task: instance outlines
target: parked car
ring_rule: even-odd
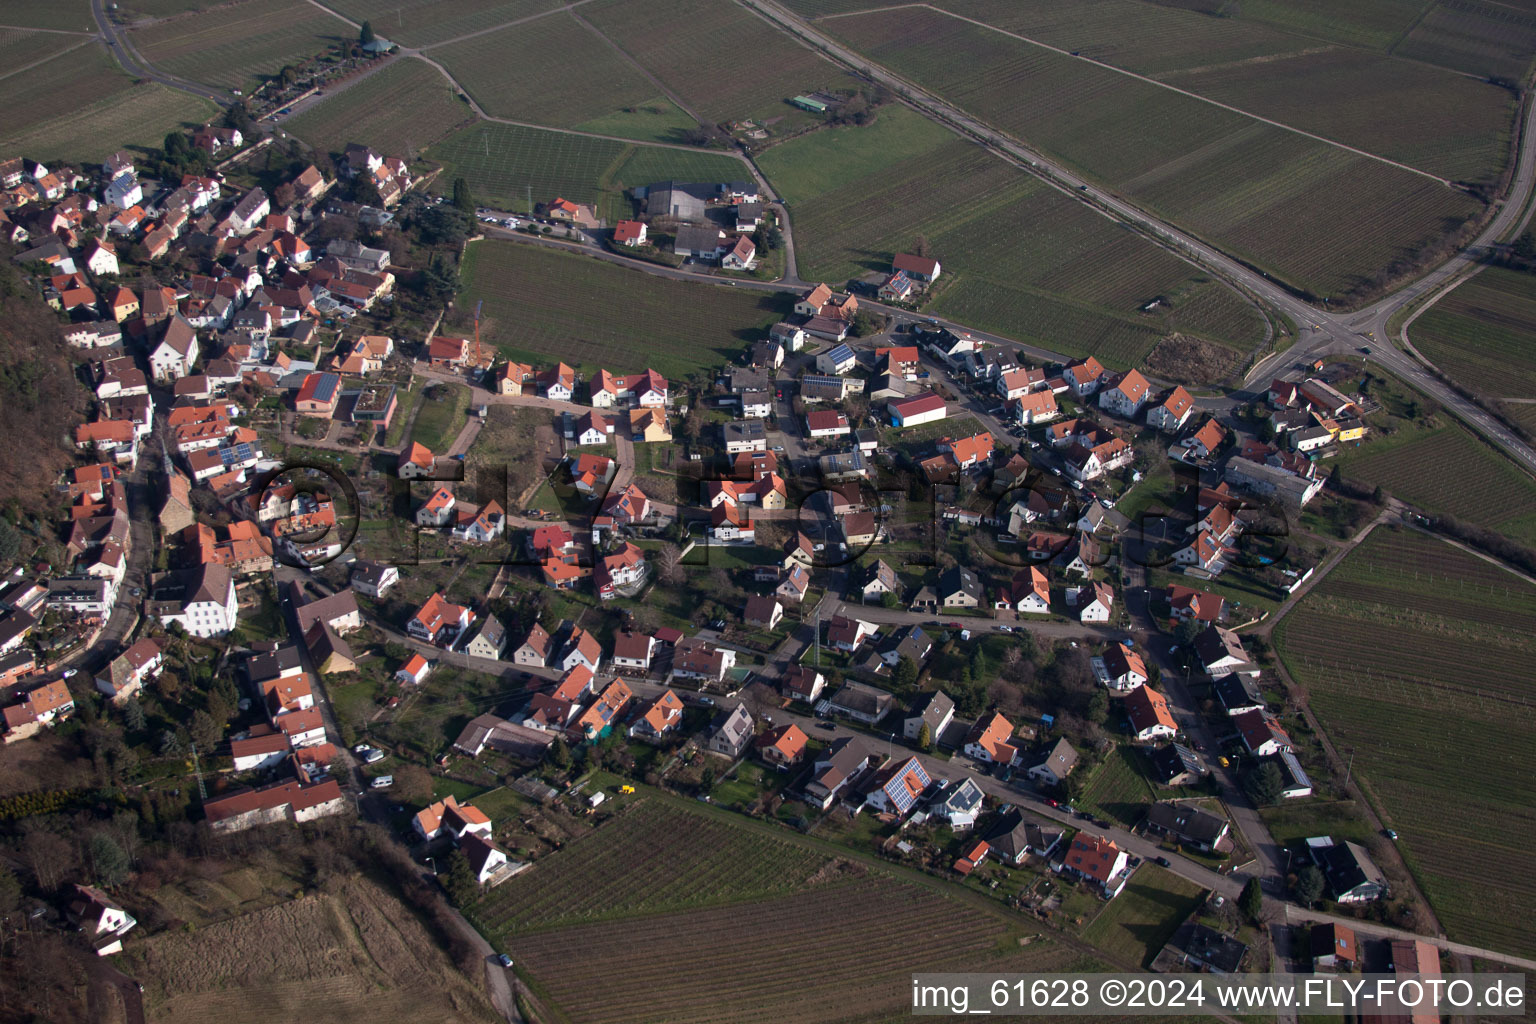
[[[999,624],[995,627],[998,632],[1009,633],[1013,632],[1013,627],[1005,624]]]
[[[511,968],[513,965],[513,961],[509,955],[503,953],[497,956],[497,962],[504,968]]]
[[[373,779],[370,784],[370,788],[377,789],[387,788],[393,785],[394,781],[392,775],[382,775]]]
[[[1158,865],[1166,868],[1172,866],[1169,858],[1160,855],[1154,858],[1155,861]]]
[[[1397,841],[1399,837],[1397,832],[1393,829],[1389,828],[1384,830],[1384,833],[1389,840]]]

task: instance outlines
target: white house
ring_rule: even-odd
[[[159,618],[163,625],[179,624],[191,635],[205,638],[221,636],[231,631],[237,623],[238,613],[233,577],[225,567],[215,562],[192,569],[173,571],[157,575],[152,580],[150,597],[146,604],[146,612]]]
[[[190,374],[199,356],[199,346],[195,331],[185,318],[177,312],[168,322],[160,340],[150,352],[149,361],[152,374],[157,381],[173,381]]]
[[[1139,411],[1147,399],[1150,388],[1147,379],[1134,368],[1108,381],[1099,395],[1099,406],[1107,411],[1128,418],[1133,418]]]
[[[852,369],[858,362],[852,349],[847,344],[838,344],[827,351],[817,355],[815,364],[819,373],[826,375],[840,375]]]
[[[133,171],[129,170],[116,175],[103,189],[103,198],[106,203],[125,210],[142,202],[144,197],[141,185]]]
[[[79,924],[98,956],[114,954],[122,950],[122,937],[137,924],[135,919],[101,892],[93,887],[75,884],[73,897],[68,908],[70,918]]]
[[[1096,392],[1107,374],[1104,368],[1094,357],[1090,356],[1085,359],[1067,366],[1063,375],[1079,397],[1085,397]]]
[[[1065,781],[1077,764],[1079,755],[1065,738],[1060,738],[1047,754],[1044,760],[1030,768],[1027,773],[1029,778],[1044,785],[1059,785]]]
[[[1109,621],[1113,607],[1113,590],[1106,582],[1097,582],[1069,590],[1068,601],[1077,608],[1081,622],[1104,622]]]
[[[108,243],[98,240],[86,261],[86,266],[95,276],[117,276],[119,272],[119,264],[115,251]]]

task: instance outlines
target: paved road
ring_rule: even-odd
[[[129,73],[137,77],[149,79],[164,85],[208,99],[222,106],[229,106],[233,100],[226,90],[218,90],[159,71],[139,54],[124,31],[114,24],[105,10],[104,0],[92,0],[91,9],[104,41],[118,63]]]

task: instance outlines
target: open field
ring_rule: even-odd
[[[1263,320],[1242,298],[1166,252],[1130,234],[900,105],[883,108],[874,126],[823,130],[770,148],[759,157],[759,165],[792,204],[802,276],[838,283],[873,270],[888,270],[892,253],[908,248],[917,235],[925,235],[946,271],[932,309],[976,326],[1073,354],[1091,354],[1116,365],[1134,365],[1171,329],[1196,334],[1245,350],[1263,338]],[[1170,312],[1142,313],[1141,308],[1161,296]]]
[[[1084,940],[1141,968],[1146,967],[1178,927],[1199,904],[1203,892],[1202,888],[1148,862],[1140,867],[1120,895],[1106,905],[1082,933]]]
[[[733,360],[747,341],[778,320],[786,308],[787,296],[662,279],[584,257],[512,242],[483,241],[471,245],[464,268],[465,289],[460,304],[485,301],[482,336],[511,358],[548,365],[558,358],[589,373],[605,366],[615,372],[635,372],[649,365],[674,381]]]
[[[446,452],[465,424],[471,396],[470,388],[460,384],[434,383],[424,393],[423,403],[412,427],[412,440],[439,454]]]
[[[437,182],[438,191],[449,192],[453,178],[463,175],[481,204],[514,211],[527,210],[530,199],[535,204],[563,196],[574,201],[592,203],[608,222],[633,214],[633,204],[622,195],[623,189],[660,180],[718,181],[737,180],[747,176],[747,168],[739,159],[719,153],[657,147],[631,146],[611,140],[502,124],[480,123],[464,129],[433,147],[428,155],[448,166]]]
[[[93,33],[98,31],[88,0],[7,0],[0,14],[0,21],[8,26]]]
[[[302,0],[249,0],[165,21],[132,32],[129,38],[144,58],[163,71],[206,85],[250,89],[264,77],[276,74],[285,64],[296,63],[323,51],[339,38],[351,38],[355,33],[342,22]]]
[[[943,95],[991,123],[1277,275],[1322,295],[1341,295],[1373,279],[1396,261],[1408,258],[1476,215],[1481,205],[1468,196],[1418,176],[1131,78],[938,13],[911,9],[901,19],[865,14],[824,22],[830,30],[877,61]]]
[[[437,0],[325,0],[326,6],[357,22],[370,20],[377,34],[406,46],[425,47],[544,13],[560,6],[560,0],[457,0],[449,6]]]
[[[1453,71],[1412,60],[1363,53],[1355,49],[1320,45],[1319,40],[1237,17],[1212,17],[1199,11],[1135,0],[1094,0],[1065,7],[1036,0],[946,0],[937,6],[1010,32],[1156,78],[1178,88],[1457,180],[1491,181],[1505,164],[1514,102],[1510,91]]]
[[[783,122],[769,127],[777,133],[794,124],[811,122],[818,119],[787,104],[792,96],[825,87],[845,87],[857,84],[833,64],[779,32],[741,6],[709,0],[597,0],[580,8],[580,15],[660,80],[703,120],[712,123],[749,118],[763,119],[784,118]]]
[[[1536,544],[1536,485],[1502,456],[1454,422],[1427,432],[1404,431],[1405,438],[1379,438],[1337,460],[1347,477],[1384,490],[1433,514],[1447,513],[1459,519],[1503,533],[1527,545]]]
[[[482,918],[496,907],[531,900],[521,913],[540,924],[532,933],[513,927],[514,917],[493,928],[540,999],[563,1013],[560,1019],[599,1023],[686,1020],[694,1022],[833,1021],[887,1019],[908,1004],[911,971],[952,969],[1051,970],[1071,966],[1077,954],[1045,940],[1019,952],[1006,921],[963,901],[727,817],[648,797],[606,825],[494,890],[474,916]],[[921,920],[923,939],[918,948],[893,939],[893,924]],[[847,978],[860,978],[860,1005],[850,1016]],[[574,923],[577,908],[584,909],[590,923]]]
[[[1531,713],[1533,694],[1530,666],[1536,657],[1536,638],[1528,627],[1536,618],[1536,588],[1497,567],[1424,534],[1377,529],[1276,627],[1276,645],[1289,673],[1308,693],[1312,707],[1337,748],[1354,752],[1354,774],[1378,804],[1387,824],[1399,830],[1404,856],[1452,938],[1526,954],[1536,950],[1536,939],[1527,924],[1536,907],[1536,857],[1525,840],[1536,827],[1536,784],[1526,762],[1536,732]],[[1486,899],[1490,865],[1498,865],[1498,900]]]
[[[429,56],[443,64],[489,115],[568,128],[580,127],[590,122],[603,123],[605,133],[654,141],[681,142],[683,133],[697,123],[668,100],[656,97],[657,88],[607,43],[569,13],[558,13],[537,20],[430,50]]]
[[[17,29],[0,29],[0,70],[0,82],[22,73],[18,69],[42,62],[65,51],[76,47],[88,46],[95,50],[97,44],[86,37],[53,32],[41,32]]]
[[[613,821],[526,876],[511,880],[487,894],[473,910],[477,923],[495,932],[520,934],[591,922],[735,903],[791,893],[805,887],[831,860],[824,854],[712,818],[700,817],[654,799],[633,803]],[[678,838],[687,835],[687,845],[679,847]]]
[[[1492,76],[1514,81],[1521,81],[1529,71],[1532,57],[1536,52],[1536,12],[1528,7],[1520,11],[1507,4],[1474,0],[1444,0],[1436,4],[1393,49],[1394,55],[1429,62],[1480,76]]]
[[[1445,296],[1412,324],[1407,333],[1414,346],[1446,374],[1478,394],[1493,398],[1536,398],[1536,275],[1498,267],[1489,267]]]
[[[416,59],[397,59],[388,66],[282,123],[283,129],[324,151],[340,153],[349,143],[357,142],[383,152],[409,157],[476,119],[473,113],[436,69]]]
[[[1458,74],[1389,57],[1370,57],[1343,50],[1327,50],[1260,62],[1224,66],[1162,76],[1170,84],[1242,109],[1458,182],[1493,182],[1506,165],[1515,99],[1508,90]]]
[[[1126,826],[1134,826],[1145,817],[1149,804],[1156,798],[1151,785],[1141,771],[1140,757],[1135,748],[1127,744],[1116,746],[1095,770],[1091,780],[1076,800],[1074,805],[1114,820]]]
[[[62,54],[17,77],[4,81],[8,102],[0,112],[0,148],[42,160],[97,161],[124,147],[158,146],[168,131],[202,123],[217,110],[213,103],[155,83],[134,84],[99,45],[91,44]]]
[[[340,1024],[374,1018],[442,1023],[498,1020],[480,988],[462,977],[408,908],[371,881],[354,877],[333,893],[307,896],[197,929],[143,936],[124,953],[124,968],[144,984],[146,1009],[153,1020],[167,1024],[216,1021],[225,1024],[291,1019]]]

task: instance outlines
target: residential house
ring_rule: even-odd
[[[1103,675],[1102,681],[1112,690],[1128,691],[1147,682],[1149,677],[1145,664],[1139,653],[1122,643],[1111,643],[1102,657]]]
[[[1098,581],[1067,591],[1068,602],[1077,609],[1080,622],[1108,622],[1111,616],[1114,598],[1112,586],[1102,581]]]
[[[1220,595],[1196,590],[1172,583],[1166,590],[1166,598],[1169,604],[1171,618],[1176,621],[1191,619],[1208,623],[1215,623],[1225,619],[1225,599]]]
[[[402,479],[412,479],[432,476],[435,466],[435,458],[430,450],[418,443],[412,442],[400,455],[397,461],[397,475]]]
[[[442,800],[432,803],[416,814],[413,820],[413,828],[421,839],[430,840],[445,834],[456,841],[467,834],[475,834],[489,840],[492,834],[492,827],[489,817],[469,803],[461,804],[451,794]]]
[[[722,437],[726,453],[731,455],[747,452],[767,450],[767,439],[765,427],[760,420],[747,419],[727,422],[721,425]]]
[[[937,590],[940,606],[945,609],[958,608],[979,608],[984,600],[984,588],[978,576],[969,569],[962,566],[954,566],[940,575]]]
[[[1309,856],[1323,872],[1329,891],[1338,903],[1362,903],[1384,898],[1388,895],[1388,886],[1385,878],[1364,849],[1357,844],[1349,841],[1337,842],[1330,837],[1311,837],[1306,840]]]
[[[780,602],[772,597],[755,595],[748,598],[743,613],[744,622],[749,626],[762,629],[775,629],[783,617],[784,609]]]
[[[407,623],[407,633],[412,637],[425,643],[451,647],[468,629],[475,617],[474,612],[467,607],[448,602],[439,592],[434,592]]]
[[[74,883],[72,897],[68,905],[68,916],[85,935],[92,948],[98,956],[111,955],[122,951],[122,937],[137,924],[136,919],[96,888]]]
[[[829,808],[865,770],[873,758],[858,738],[844,737],[837,740],[827,749],[816,755],[811,774],[804,787],[806,801],[823,810]]]
[[[1090,356],[1082,360],[1068,365],[1064,371],[1064,376],[1077,396],[1085,397],[1097,391],[1107,375],[1107,370],[1094,358]]]
[[[1252,678],[1234,672],[1214,680],[1212,684],[1212,694],[1222,706],[1229,717],[1238,715],[1248,711],[1261,710],[1266,707],[1266,703],[1256,683]]]
[[[595,743],[607,735],[615,722],[619,721],[624,709],[633,698],[633,691],[623,679],[614,679],[602,692],[576,719],[573,728],[588,743]]]
[[[180,313],[176,313],[167,322],[159,341],[150,351],[149,362],[151,373],[157,381],[169,382],[190,374],[199,357],[199,350],[196,332]]]
[[[943,732],[953,720],[955,708],[952,700],[939,689],[919,695],[912,703],[903,721],[903,736],[909,741],[918,742],[926,725],[930,744],[935,744]]]
[[[429,673],[434,664],[419,653],[412,653],[395,674],[395,680],[403,685],[420,685]]]
[[[1144,684],[1130,691],[1123,701],[1123,707],[1129,721],[1131,735],[1138,741],[1146,742],[1166,737],[1171,738],[1177,734],[1179,727],[1164,696],[1148,686]]]
[[[415,521],[418,526],[444,528],[454,521],[454,512],[456,500],[452,492],[445,487],[438,486],[415,513]]]
[[[630,671],[644,674],[649,671],[658,641],[652,636],[626,630],[615,634],[611,659],[612,666],[617,671]]]
[[[884,691],[857,682],[846,682],[827,702],[827,710],[832,713],[840,714],[869,725],[878,724],[896,704],[894,696]]]
[[[1258,667],[1250,661],[1239,637],[1232,631],[1212,623],[1194,639],[1193,652],[1199,663],[1213,679],[1234,673],[1256,677],[1259,673]]]
[[[809,737],[796,725],[791,723],[768,730],[756,738],[755,745],[758,754],[764,761],[781,769],[787,769],[798,763],[805,755]]]
[[[145,605],[146,614],[157,617],[165,627],[178,623],[191,635],[204,638],[224,635],[236,627],[238,612],[233,578],[227,568],[217,563],[209,563],[195,568],[162,573],[152,576],[149,597]]]
[[[980,761],[1014,767],[1020,760],[1020,751],[1013,741],[1015,726],[999,712],[994,710],[979,717],[968,734],[962,749],[966,755]]]
[[[1246,748],[1256,757],[1268,756],[1294,750],[1290,738],[1276,718],[1263,708],[1242,711],[1231,716],[1231,721]]]
[[[594,583],[601,600],[610,600],[638,586],[646,577],[648,569],[643,550],[626,541],[617,552],[601,557],[594,569]]]
[[[1180,441],[1178,446],[1187,457],[1202,459],[1210,457],[1226,440],[1227,432],[1216,419],[1209,417],[1195,433]]]
[[[853,588],[858,594],[862,603],[868,603],[872,600],[880,600],[887,594],[901,595],[901,583],[896,571],[882,559],[877,559],[874,563],[865,567],[861,582],[854,583]]]
[[[941,269],[939,261],[928,257],[902,253],[896,255],[892,262],[892,272],[904,274],[917,284],[925,288],[938,279]]]
[[[546,667],[551,651],[551,637],[541,624],[535,622],[524,641],[513,652],[513,662],[521,666]]]
[[[1042,824],[1026,820],[1019,809],[1012,809],[1001,815],[988,831],[986,837],[990,854],[1006,865],[1021,866],[1031,854],[1048,861],[1060,845],[1065,833],[1061,828],[1050,823]]]
[[[1073,839],[1062,862],[1062,870],[1094,885],[1105,899],[1112,899],[1121,892],[1132,871],[1128,870],[1128,855],[1111,840],[1081,830]]]
[[[817,669],[797,664],[786,669],[780,679],[780,688],[786,697],[814,704],[824,689],[826,681],[824,676]]]
[[[844,374],[855,368],[857,364],[857,358],[852,348],[845,344],[839,344],[824,352],[820,353],[816,356],[815,365],[819,374],[831,376],[836,376]]]
[[[1062,785],[1078,763],[1079,756],[1077,752],[1065,738],[1060,738],[1047,753],[1044,760],[1028,769],[1027,775],[1031,779],[1043,785],[1052,786]]]
[[[1230,832],[1230,824],[1225,818],[1190,803],[1164,801],[1152,804],[1148,811],[1146,825],[1149,831],[1169,837],[1180,843],[1203,852],[1226,848],[1221,845]]]
[[[1150,386],[1145,377],[1134,368],[1105,381],[1104,387],[1099,393],[1099,406],[1106,411],[1127,418],[1134,418],[1148,398]]]
[[[602,657],[601,647],[596,637],[586,630],[573,626],[566,639],[564,648],[558,659],[551,666],[568,673],[582,665],[590,673],[595,674],[601,665]]]
[[[707,750],[733,758],[740,757],[754,738],[754,720],[743,704],[738,704],[733,707],[719,711],[714,717],[708,729]]]
[[[1195,753],[1189,748],[1177,742],[1152,750],[1147,756],[1151,776],[1163,786],[1180,787],[1191,785],[1204,776],[1206,770]]]
[[[391,588],[399,582],[400,577],[397,567],[380,563],[360,560],[354,564],[350,577],[350,585],[356,591],[374,599],[380,598]]]
[[[480,629],[465,647],[465,652],[470,656],[494,660],[499,660],[506,645],[505,627],[495,616],[487,616]]]
[[[1034,565],[1017,571],[1009,583],[1001,589],[994,603],[994,608],[1006,608],[1021,614],[1050,614],[1050,595],[1048,579],[1045,572]]]
[[[1357,939],[1354,930],[1345,925],[1337,922],[1314,923],[1310,929],[1310,957],[1315,968],[1339,968],[1351,971],[1360,961]]]
[[[965,778],[957,785],[945,787],[929,804],[929,816],[947,822],[953,831],[960,832],[968,830],[975,825],[982,812],[985,793],[973,779]]]
[[[674,733],[681,727],[684,716],[684,708],[682,702],[672,690],[668,689],[643,707],[628,731],[631,737],[657,742]]]
[[[894,758],[876,772],[867,790],[863,806],[869,807],[879,813],[887,813],[903,817],[915,808],[919,800],[933,781],[917,757],[908,757],[899,761]]]
[[[850,426],[846,416],[835,410],[820,410],[807,413],[805,419],[808,436],[815,438],[821,438],[844,435],[850,433]]]
[[[613,237],[614,243],[628,247],[635,247],[648,244],[647,239],[647,224],[641,221],[631,220],[620,220],[615,227]]]
[[[900,428],[914,426],[947,418],[948,412],[946,402],[937,395],[928,394],[889,402],[886,407],[893,426]]]
[[[695,679],[707,682],[718,682],[735,666],[736,652],[725,648],[721,648],[702,640],[690,638],[681,642],[676,646],[673,657],[672,676],[678,679]]]

